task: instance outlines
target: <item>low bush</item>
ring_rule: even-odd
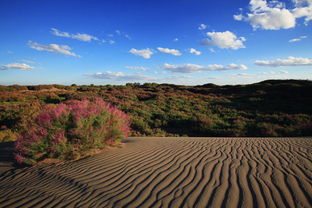
[[[15,141],[16,139],[16,135],[12,130],[8,129],[0,129],[0,142],[6,142]]]
[[[107,144],[111,145],[128,136],[129,129],[129,120],[127,115],[116,108],[106,103],[101,99],[94,99],[93,101],[85,100],[80,101],[74,100],[69,101],[59,104],[51,104],[46,106],[38,116],[29,123],[27,130],[18,135],[16,143],[16,151],[15,158],[20,163],[32,164],[48,158],[54,158],[62,160],[67,160],[76,159],[89,153],[91,150],[103,148]]]

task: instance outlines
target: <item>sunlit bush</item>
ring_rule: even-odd
[[[12,130],[8,129],[0,129],[0,142],[4,142],[15,141],[16,139],[16,135]]]
[[[96,99],[92,101],[86,100],[81,101],[73,100],[61,104],[47,105],[43,110],[28,126],[28,130],[23,132],[18,136],[16,144],[16,151],[15,158],[20,163],[32,164],[47,158],[55,158],[63,160],[76,159],[87,154],[91,150],[103,148],[106,144],[113,144],[128,136],[129,129],[129,120],[126,114],[114,107],[106,103],[101,99]]]

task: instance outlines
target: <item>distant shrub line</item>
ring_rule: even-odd
[[[188,86],[168,84],[144,83],[146,84],[130,83],[123,86],[105,85],[100,86],[88,85],[79,86],[74,84],[70,86],[54,85],[21,86],[17,85],[7,86],[0,86],[0,141],[6,141],[15,140],[17,135],[28,129],[28,125],[46,105],[66,103],[70,100],[94,100],[99,97],[117,107],[128,115],[131,122],[130,136],[235,136],[239,137],[243,136],[250,137],[259,136],[264,137],[271,136],[275,137],[312,136],[312,82],[307,80],[269,80],[258,83],[245,85],[230,85],[220,86],[212,84],[207,84],[199,86]]]

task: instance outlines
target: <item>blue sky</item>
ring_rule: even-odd
[[[241,84],[252,83],[267,79],[312,79],[312,0],[265,1],[261,0],[231,0],[215,1],[193,0],[131,0],[109,0],[105,1],[95,0],[81,1],[41,0],[0,0],[0,84],[6,85],[17,84],[95,84],[99,85],[112,84],[123,84],[131,82],[149,82],[194,85],[207,83],[224,84]]]

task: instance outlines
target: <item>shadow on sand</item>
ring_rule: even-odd
[[[18,168],[22,168],[26,166],[24,165],[17,164],[14,158],[14,142],[3,142],[1,143],[0,144],[0,175],[1,175],[9,170],[17,169]]]

